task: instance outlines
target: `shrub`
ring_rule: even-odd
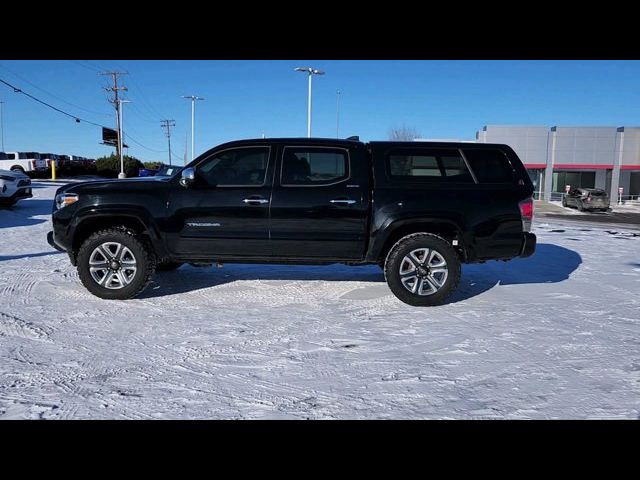
[[[154,170],[159,170],[162,164],[161,162],[144,162],[144,167],[145,169]]]
[[[109,156],[96,159],[95,164],[97,172],[97,175],[109,178],[117,178],[120,171],[120,158],[114,155]],[[124,156],[124,171],[127,177],[138,177],[140,169],[145,168],[141,161],[133,157],[128,156]]]

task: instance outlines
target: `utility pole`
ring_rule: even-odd
[[[196,100],[206,100],[202,97],[196,96],[190,95],[192,96],[184,96],[181,98],[190,99],[192,105],[191,112],[191,121],[192,125],[191,132],[191,138],[192,142],[191,151],[191,161],[195,160],[194,159],[195,143],[195,103]]]
[[[119,108],[120,110],[119,91],[128,91],[127,87],[118,85],[118,75],[127,75],[128,72],[111,71],[100,73],[100,75],[111,76],[113,84],[111,87],[105,87],[104,89],[107,91],[113,92],[114,94],[113,98],[109,99],[110,103],[114,104],[116,111],[116,129],[120,135],[121,130],[120,125],[120,115]],[[117,147],[117,156],[121,157],[122,151],[121,142],[118,142]]]
[[[185,139],[184,152],[183,161],[183,165],[187,165],[187,134],[185,131]]]
[[[172,165],[171,148],[171,144],[170,140],[171,136],[171,127],[175,127],[175,121],[173,120],[161,120],[161,126],[165,129],[165,133],[168,139],[169,161],[169,165]]]
[[[3,153],[5,151],[4,146],[4,137],[3,116],[3,107],[4,101],[0,101],[0,133],[1,137],[2,149]]]

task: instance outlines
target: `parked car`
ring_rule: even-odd
[[[569,191],[570,192],[562,197],[562,205],[565,207],[574,207],[581,211],[593,210],[608,211],[610,204],[609,196],[605,190],[592,188],[576,188]]]
[[[27,175],[19,171],[5,170],[0,170],[0,205],[5,206],[12,206],[20,199],[32,197],[31,180]]]
[[[0,168],[3,169],[22,172],[22,173],[38,171],[45,171],[47,168],[46,161],[41,159],[39,152],[5,152],[0,157]]]
[[[53,231],[48,233],[48,243],[67,252],[85,288],[102,299],[128,299],[141,293],[157,269],[175,269],[185,262],[208,265],[217,262],[319,264],[380,265],[390,289],[399,299],[413,306],[439,305],[457,288],[462,264],[531,256],[536,248],[536,236],[530,232],[533,215],[533,186],[526,170],[514,151],[507,145],[433,142],[372,142],[367,144],[354,140],[293,138],[246,140],[223,144],[202,154],[175,176],[100,181],[69,184],[57,190],[52,213]]]
[[[155,176],[162,177],[168,177],[176,175],[183,167],[179,166],[163,164],[160,168],[156,173]]]
[[[140,177],[157,176],[172,176],[176,174],[183,167],[165,164],[160,164],[159,169],[151,169],[143,168],[145,169],[140,169],[139,174]]]
[[[46,166],[47,170],[52,168],[52,163],[55,162],[56,168],[56,169],[60,169],[61,167],[61,162],[59,157],[57,154],[49,153],[40,153],[40,158],[46,162]]]

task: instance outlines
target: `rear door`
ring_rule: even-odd
[[[369,164],[362,145],[352,148],[328,146],[310,143],[299,145],[283,145],[280,150],[271,203],[271,217],[270,224],[271,240],[275,256],[284,258],[358,260],[364,257],[367,227],[369,170]]]

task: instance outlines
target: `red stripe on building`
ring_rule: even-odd
[[[613,164],[554,164],[553,169],[556,170],[568,170],[572,169],[591,170],[600,170],[613,169]]]
[[[544,169],[546,168],[546,164],[538,164],[528,163],[530,164],[525,163],[525,168],[530,169]]]
[[[640,170],[640,165],[622,165],[621,168],[621,170]]]

